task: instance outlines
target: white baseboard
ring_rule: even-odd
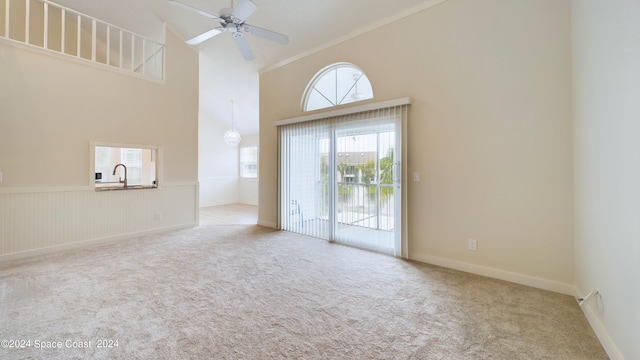
[[[599,318],[593,310],[593,307],[601,300],[599,294],[584,304],[581,308],[591,327],[594,331],[603,348],[611,360],[624,360],[624,358],[612,339],[611,338]],[[587,293],[582,292],[576,287],[574,287],[574,295],[576,299],[584,297]]]
[[[519,284],[524,285],[568,295],[574,296],[576,288],[572,285],[555,281],[530,276],[511,272],[499,269],[452,260],[438,257],[416,254],[410,254],[409,259],[430,264],[467,272],[479,275],[507,281]]]
[[[50,254],[63,251],[85,248],[93,246],[110,244],[133,238],[175,230],[193,227],[197,226],[197,223],[193,223],[152,229],[138,232],[119,235],[105,238],[93,239],[71,243],[53,246],[18,252],[0,255],[0,263],[3,263],[26,258]]]

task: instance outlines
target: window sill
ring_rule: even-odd
[[[116,185],[108,184],[100,185],[96,184],[95,191],[99,192],[104,191],[110,191],[131,190],[152,189],[156,189],[159,187],[156,185],[131,185],[126,187],[122,184],[120,185]]]

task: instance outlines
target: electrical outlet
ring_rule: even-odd
[[[468,239],[468,250],[472,251],[476,251],[477,249],[477,240],[473,239]]]
[[[413,173],[413,179],[415,182],[419,182],[420,180],[420,172],[417,171]]]
[[[3,174],[0,170],[0,184],[3,180]]]
[[[161,213],[155,213],[154,216],[154,220],[156,221],[160,221],[161,219]]]

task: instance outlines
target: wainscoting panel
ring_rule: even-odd
[[[96,192],[92,189],[41,189],[33,191],[25,190],[4,190],[0,194],[0,258],[13,258],[17,254],[28,255],[32,253],[40,253],[49,248],[68,247],[84,242],[105,240],[182,227],[194,226],[198,224],[198,187],[196,182],[187,184],[165,185],[158,189]]]

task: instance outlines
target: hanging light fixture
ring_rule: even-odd
[[[234,118],[233,105],[233,100],[231,100],[231,129],[226,131],[224,135],[224,140],[226,144],[231,145],[237,145],[241,142],[241,137],[238,131],[234,129],[233,122]]]

